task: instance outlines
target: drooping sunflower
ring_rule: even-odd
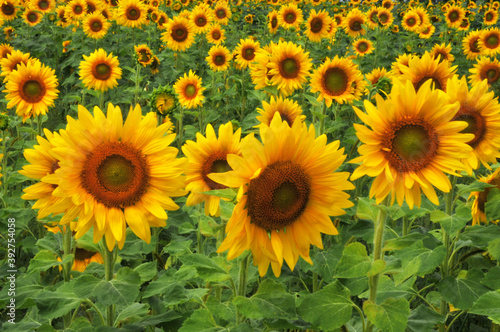
[[[272,10],[268,15],[268,21],[267,25],[270,33],[275,34],[277,31],[279,26],[278,19],[278,11],[274,10]]]
[[[319,92],[318,101],[322,101],[324,98],[327,107],[330,107],[333,100],[340,104],[354,99],[354,90],[352,84],[355,78],[357,70],[353,62],[347,58],[340,58],[337,56],[332,60],[328,58],[316,69],[312,75],[310,86],[311,86],[311,93]]]
[[[257,108],[257,112],[261,115],[256,117],[260,123],[256,126],[257,128],[264,127],[269,127],[274,117],[275,113],[279,113],[282,121],[286,121],[289,126],[293,126],[294,121],[298,121],[302,122],[305,120],[306,116],[302,114],[302,109],[296,101],[289,99],[281,97],[281,96],[275,99],[274,96],[271,96],[270,102],[262,101],[263,109]]]
[[[153,54],[151,50],[147,45],[143,44],[140,45],[138,45],[134,46],[135,53],[137,57],[138,62],[143,66],[145,67],[153,62]]]
[[[37,11],[33,9],[26,9],[22,14],[24,22],[30,26],[32,27],[37,25],[37,24],[41,22],[42,16],[42,14]]]
[[[471,209],[472,211],[472,225],[478,225],[481,223],[487,223],[489,222],[498,223],[498,220],[488,220],[485,213],[485,205],[488,200],[488,195],[492,188],[490,187],[481,192],[477,191],[470,194],[469,199],[473,197],[474,199]],[[488,176],[480,178],[479,181],[493,185],[500,190],[500,178],[499,176],[500,172],[500,167],[497,170]]]
[[[490,9],[484,13],[484,21],[483,19],[484,24],[489,25],[495,25],[498,21],[499,13],[498,15],[498,10],[492,9]]]
[[[209,51],[208,55],[205,59],[213,71],[226,71],[229,67],[229,62],[231,59],[231,54],[227,48],[221,45],[217,46],[212,46]]]
[[[83,56],[85,60],[80,62],[80,78],[85,85],[86,88],[102,91],[106,91],[115,87],[118,85],[117,80],[121,78],[122,72],[121,68],[119,66],[118,58],[111,53],[108,55],[106,51],[101,48],[88,56],[84,55]]]
[[[430,53],[426,52],[421,58],[417,57],[413,57],[409,62],[408,67],[400,66],[399,69],[404,73],[399,78],[403,81],[407,80],[411,82],[417,91],[427,80],[432,80],[434,87],[441,90],[446,91],[448,79],[454,75],[457,69],[457,66],[450,67],[449,62],[445,61],[439,62],[439,59],[433,59]]]
[[[305,33],[309,40],[313,42],[321,42],[321,38],[327,38],[329,35],[329,30],[331,22],[331,19],[326,11],[322,10],[318,12],[313,8],[309,14],[309,17],[307,21]]]
[[[10,21],[16,18],[18,10],[18,2],[15,0],[4,0],[1,5],[0,8],[1,17],[6,21]]]
[[[182,175],[185,159],[176,158],[178,150],[168,145],[175,139],[175,134],[165,135],[168,129],[166,124],[158,126],[155,114],[151,112],[143,117],[139,105],[130,110],[124,124],[120,108],[108,103],[107,116],[96,106],[93,115],[80,105],[78,109],[79,120],[68,117],[67,129],[61,132],[61,139],[54,141],[53,153],[59,160],[59,167],[55,172],[59,182],[53,194],[58,197],[70,197],[72,204],[59,223],[63,225],[78,217],[75,239],[80,238],[93,227],[93,240],[97,243],[104,235],[108,249],[112,251],[117,241],[119,249],[123,247],[127,225],[141,239],[149,244],[151,238],[150,227],[162,227],[166,225],[167,214],[164,210],[175,210],[179,208],[170,197],[184,196],[184,180]]]
[[[87,15],[83,20],[82,25],[83,29],[86,35],[91,38],[96,39],[101,39],[106,35],[108,30],[111,25],[111,23],[103,17],[100,13],[95,12]]]
[[[431,24],[427,24],[429,25],[424,26],[422,30],[421,30],[419,34],[419,38],[423,39],[427,39],[431,38],[435,31],[435,26]]]
[[[481,50],[481,54],[486,56],[495,57],[500,51],[500,29],[496,28],[490,28],[483,31],[478,41],[479,49]]]
[[[415,11],[409,10],[404,15],[401,21],[401,25],[405,30],[413,32],[418,32],[420,29],[421,21],[420,17]]]
[[[35,61],[35,59],[31,58],[29,53],[24,53],[18,50],[14,50],[9,54],[8,54],[6,58],[0,58],[1,73],[0,76],[5,76],[4,82],[7,82],[9,76],[12,71],[16,70],[20,63],[24,63],[25,65],[30,61]]]
[[[31,209],[38,209],[37,219],[43,219],[51,213],[55,215],[63,213],[72,205],[70,198],[63,198],[51,195],[56,187],[57,189],[57,179],[54,179],[54,173],[59,167],[59,161],[52,153],[54,137],[59,137],[59,134],[55,134],[44,128],[45,137],[37,136],[38,145],[36,145],[31,149],[24,150],[24,158],[29,162],[19,173],[34,180],[41,181],[23,190],[25,193],[21,198],[27,200],[36,200]]]
[[[159,73],[160,62],[159,58],[155,55],[153,55],[152,61],[149,65],[150,70],[152,75],[155,75]]]
[[[354,124],[357,136],[363,144],[357,149],[361,156],[352,160],[351,163],[361,163],[352,174],[351,181],[365,175],[375,177],[370,190],[370,197],[375,196],[378,205],[387,195],[391,193],[391,206],[396,198],[399,205],[406,201],[410,208],[421,205],[421,189],[432,203],[440,205],[433,186],[444,192],[449,192],[452,187],[446,173],[457,175],[457,171],[465,168],[459,160],[469,158],[472,149],[466,142],[473,138],[472,134],[459,133],[468,125],[464,121],[450,121],[459,110],[459,103],[450,103],[445,93],[437,89],[431,89],[431,81],[426,81],[417,92],[410,81],[403,83],[395,80],[392,91],[385,101],[380,95],[376,96],[376,107],[366,99],[364,103],[366,114],[357,107],[353,107],[358,116],[370,129],[363,125]]]
[[[500,106],[496,97],[494,99],[494,92],[488,92],[488,85],[486,79],[479,83],[474,84],[469,91],[465,77],[459,80],[455,75],[448,83],[449,87],[447,93],[450,98],[450,102],[460,101],[460,108],[453,119],[468,122],[468,127],[462,132],[474,134],[474,138],[467,143],[473,148],[473,152],[468,159],[462,160],[469,175],[482,164],[487,168],[491,169],[489,165],[497,162],[496,158],[500,157],[500,136],[498,135],[500,128]]]
[[[31,8],[35,8],[37,10],[41,12],[46,12],[46,13],[54,11],[55,7],[56,4],[54,0],[31,0],[30,2]]]
[[[322,249],[321,233],[333,235],[339,234],[329,217],[344,214],[346,209],[354,205],[348,200],[349,195],[343,191],[354,189],[353,185],[347,181],[348,173],[342,172],[335,172],[344,160],[343,149],[339,149],[339,140],[327,145],[325,134],[317,138],[313,126],[307,127],[303,122],[295,121],[292,127],[275,115],[269,127],[260,129],[263,145],[252,135],[246,136],[241,143],[242,157],[228,154],[227,161],[233,171],[223,174],[210,174],[209,178],[228,187],[239,187],[238,202],[226,227],[226,237],[217,252],[229,250],[227,259],[234,259],[248,249],[253,253],[253,264],[258,266],[260,276],[264,276],[270,264],[275,276],[279,277],[284,260],[293,271],[299,256],[311,264],[309,249],[312,244]]]
[[[212,44],[218,45],[222,43],[225,39],[225,30],[221,29],[220,25],[216,23],[211,25],[208,32],[206,34],[207,41]]]
[[[228,23],[228,19],[231,18],[232,14],[228,3],[220,1],[218,1],[213,10],[214,16],[214,20],[218,23],[223,25],[227,25]]]
[[[220,197],[202,193],[213,190],[225,189],[227,187],[214,181],[207,176],[212,173],[223,173],[232,170],[228,163],[227,158],[228,154],[240,156],[240,147],[241,127],[233,135],[233,128],[231,122],[220,126],[218,132],[218,139],[211,124],[208,124],[206,128],[206,137],[197,132],[196,137],[197,141],[187,141],[182,148],[182,150],[188,159],[189,163],[185,171],[187,184],[186,189],[191,192],[186,201],[186,206],[193,206],[204,202],[205,215],[220,216]]]
[[[254,61],[256,53],[260,48],[260,44],[258,41],[254,41],[251,37],[244,40],[242,38],[239,43],[236,47],[234,51],[235,56],[235,60],[243,70],[246,68]]]
[[[30,61],[26,64],[21,62],[18,66],[16,70],[12,71],[6,84],[3,92],[7,93],[5,98],[9,101],[6,108],[11,108],[16,107],[16,114],[23,117],[23,123],[28,118],[32,116],[43,115],[47,113],[49,107],[54,106],[54,101],[57,97],[59,91],[57,88],[58,82],[54,70],[38,61]]]
[[[301,9],[299,9],[295,3],[287,3],[289,4],[282,5],[278,13],[278,24],[285,29],[295,28],[296,30],[300,30],[300,25],[303,21],[303,14]]]
[[[179,97],[179,101],[182,106],[189,109],[197,107],[202,105],[204,100],[203,92],[205,89],[202,85],[202,79],[198,76],[190,69],[189,74],[184,73],[184,76],[179,78],[173,86],[175,91]]]
[[[451,64],[454,60],[455,58],[452,53],[451,55],[452,47],[451,43],[447,45],[443,43],[444,44],[435,44],[431,51],[430,50],[430,54],[434,59],[438,59],[440,63],[441,62],[446,60]]]
[[[75,21],[79,21],[83,19],[86,14],[86,4],[84,0],[71,0],[66,6],[65,11],[65,15],[66,19],[74,20]]]
[[[312,61],[309,57],[309,53],[304,51],[302,47],[291,42],[283,42],[281,41],[274,47],[273,54],[268,65],[270,69],[269,74],[272,75],[271,82],[272,84],[277,86],[281,93],[285,96],[292,94],[296,89],[300,89],[307,80],[307,76],[309,76],[312,65]]]
[[[376,85],[382,77],[388,77],[388,75],[387,70],[383,67],[380,67],[373,69],[371,72],[366,74],[366,79],[368,79],[372,85]]]
[[[178,100],[172,87],[167,85],[168,86],[160,86],[159,88],[155,88],[152,93],[149,104],[151,109],[159,115],[165,116],[172,112],[176,108],[178,104]]]
[[[373,52],[374,49],[373,44],[370,40],[364,38],[360,38],[353,42],[353,46],[355,53],[359,56],[364,56]]]
[[[468,78],[471,85],[479,83],[486,79],[489,86],[496,84],[500,81],[500,63],[498,59],[493,59],[486,57],[480,57],[477,61],[473,68],[469,69],[470,74]]]
[[[210,28],[210,26],[213,20],[212,10],[208,6],[204,5],[198,5],[191,11],[191,18],[195,32],[195,33],[200,34],[206,33]]]
[[[125,26],[134,28],[138,28],[147,23],[147,6],[140,0],[120,0],[119,4],[116,11],[115,19],[118,24]]]
[[[471,31],[468,35],[464,37],[462,43],[462,47],[464,54],[466,54],[467,59],[472,60],[477,58],[481,53],[481,51],[479,47],[479,40],[481,36],[481,31],[473,30],[475,31]]]
[[[365,14],[358,9],[354,7],[347,15],[343,21],[342,25],[346,34],[353,38],[356,38],[360,36],[365,34],[366,32],[362,25],[367,21]]]
[[[465,18],[465,12],[463,8],[459,5],[450,5],[445,13],[445,17],[448,27],[457,28],[460,24],[463,18]]]
[[[162,40],[167,43],[167,47],[168,47],[174,51],[184,51],[188,49],[194,42],[194,28],[192,22],[188,19],[180,16],[176,16],[170,21],[166,25],[166,31],[162,33]]]

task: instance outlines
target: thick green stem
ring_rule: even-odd
[[[403,218],[402,232],[402,236],[405,236],[409,234],[409,224],[408,217],[405,215]]]
[[[104,91],[100,91],[99,100],[99,107],[104,113]]]
[[[104,262],[105,268],[105,281],[109,281],[113,280],[114,274],[115,255],[115,251],[109,251],[109,250],[103,237]],[[111,305],[107,307],[107,318],[106,320],[107,326],[113,326],[114,324],[115,305]]]
[[[245,297],[246,295],[246,290],[248,274],[248,270],[250,258],[250,254],[246,254],[248,255],[241,261],[238,279],[239,279],[238,284],[238,293],[237,291],[238,296],[242,296]],[[239,312],[237,312],[237,321],[238,325],[241,321],[241,317],[242,318]]]
[[[321,111],[322,116],[320,120],[319,135],[322,135],[324,132],[325,116],[327,105],[326,107],[326,102],[323,102],[323,105]]]
[[[72,232],[69,224],[63,227],[63,261],[67,256],[72,254]],[[71,271],[73,260],[71,260],[63,265],[63,278],[65,282],[69,282],[71,278]],[[71,316],[71,311],[63,316],[63,320],[65,328],[68,328],[71,324],[72,314]]]
[[[385,209],[380,208],[378,213],[376,222],[375,223],[374,236],[373,263],[379,260],[383,260],[383,253],[382,249],[383,245],[384,232],[387,218],[387,213]],[[376,304],[376,298],[379,278],[381,274],[376,274],[376,275],[369,277],[369,300]],[[387,196],[382,203],[381,206],[387,206],[389,201],[390,196]],[[373,330],[373,325],[369,320],[368,322],[367,331],[369,332]]]
[[[138,103],[139,85],[140,72],[141,66],[140,64],[139,64],[137,64],[136,72],[135,83],[135,91],[134,104],[134,108]]]
[[[180,152],[182,147],[183,125],[183,114],[184,108],[181,106],[179,106],[179,112],[180,110],[178,121],[178,148]]]

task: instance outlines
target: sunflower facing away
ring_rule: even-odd
[[[202,79],[198,76],[190,69],[189,74],[184,73],[184,76],[179,78],[173,86],[175,91],[179,97],[179,101],[182,106],[189,109],[197,107],[202,105],[204,100],[203,92],[205,89],[202,85]]]
[[[296,101],[289,99],[280,97],[276,98],[271,96],[270,102],[262,101],[263,109],[257,108],[257,112],[261,115],[256,117],[260,124],[255,127],[269,127],[273,118],[274,118],[275,113],[279,113],[282,120],[287,122],[289,126],[293,126],[293,124],[296,120],[302,122],[305,120],[306,116],[302,114],[302,109]]]
[[[212,180],[207,176],[212,173],[223,173],[232,170],[227,161],[227,154],[240,155],[240,147],[241,127],[233,135],[233,128],[231,122],[219,127],[218,136],[218,140],[212,126],[209,123],[206,128],[206,137],[197,132],[196,142],[190,140],[181,148],[188,159],[189,163],[185,171],[187,184],[186,189],[191,192],[186,201],[186,206],[193,206],[204,202],[205,215],[220,216],[220,197],[206,194],[202,192],[228,188]]]
[[[86,88],[102,91],[106,91],[115,87],[118,85],[117,80],[121,78],[122,72],[121,68],[119,68],[119,63],[118,58],[113,56],[111,52],[108,56],[106,51],[102,49],[97,50],[89,56],[83,55],[85,60],[80,62],[80,78],[85,85]]]
[[[465,76],[460,81],[456,75],[449,81],[447,93],[450,98],[450,102],[460,101],[460,108],[453,120],[464,121],[468,123],[468,127],[462,132],[475,134],[471,141],[467,142],[474,150],[468,159],[462,161],[466,168],[467,173],[471,175],[473,170],[479,167],[479,162],[483,164],[486,168],[491,169],[488,164],[493,164],[497,162],[496,158],[500,158],[500,106],[497,98],[494,98],[494,92],[488,92],[488,85],[486,80],[479,83],[474,84],[469,92]]]
[[[190,47],[194,42],[194,28],[192,22],[188,19],[180,16],[176,16],[170,21],[166,25],[166,31],[162,33],[162,41],[166,42],[168,47],[174,51],[184,51]]]
[[[229,67],[229,62],[231,59],[231,54],[227,48],[221,45],[217,46],[212,46],[209,51],[208,55],[205,59],[213,71],[226,71]]]
[[[117,241],[120,249],[124,245],[127,225],[141,239],[149,243],[151,238],[150,227],[162,227],[166,225],[167,214],[164,210],[175,210],[179,208],[170,197],[185,195],[183,173],[185,158],[176,158],[178,150],[168,145],[175,139],[175,134],[165,135],[170,126],[166,124],[158,126],[155,114],[151,112],[143,117],[139,105],[130,110],[124,124],[120,108],[108,103],[107,116],[96,106],[93,115],[80,105],[78,109],[78,120],[68,117],[68,124],[59,139],[54,142],[53,154],[59,161],[59,168],[54,172],[58,179],[58,185],[53,194],[58,197],[70,197],[72,204],[59,223],[64,225],[78,217],[75,239],[80,238],[93,227],[93,238],[96,243],[104,236],[108,249],[112,251]]]
[[[260,276],[265,276],[270,263],[275,276],[279,277],[284,260],[293,271],[300,255],[307,262],[312,263],[309,253],[311,243],[322,249],[321,233],[333,235],[338,233],[329,216],[337,216],[345,213],[344,209],[353,206],[345,190],[355,189],[353,185],[347,181],[349,174],[344,172],[335,172],[344,160],[343,149],[339,149],[339,140],[326,145],[326,135],[316,138],[314,126],[307,127],[303,122],[295,121],[292,129],[276,114],[269,127],[260,129],[263,145],[252,135],[246,136],[241,143],[242,157],[235,155],[228,155],[227,160],[232,171],[221,174],[210,173],[209,178],[228,187],[239,187],[238,202],[226,227],[226,237],[218,249],[218,253],[228,250],[228,259],[234,259],[248,249],[253,253],[253,264],[258,266]]]
[[[178,105],[178,101],[175,92],[171,86],[165,85],[167,86],[161,86],[154,89],[151,95],[150,102],[149,104],[151,109],[157,113],[157,114],[165,116],[172,112]]]
[[[444,192],[450,192],[451,184],[445,173],[458,176],[457,171],[465,169],[460,160],[469,158],[472,148],[466,143],[475,137],[471,134],[461,134],[468,124],[462,121],[450,121],[457,113],[460,107],[459,103],[450,103],[447,96],[443,91],[431,88],[431,81],[426,81],[417,92],[410,81],[404,83],[394,80],[393,89],[385,101],[380,95],[376,96],[376,107],[366,99],[364,103],[366,114],[357,107],[353,107],[360,119],[371,128],[358,124],[354,124],[357,136],[363,144],[357,149],[361,156],[352,160],[351,163],[361,163],[352,174],[351,181],[366,175],[375,177],[370,190],[370,197],[375,196],[378,205],[387,195],[391,194],[391,206],[396,198],[400,207],[405,200],[410,208],[421,205],[421,189],[432,203],[439,205],[439,201],[433,186]]]
[[[498,224],[498,220],[488,220],[485,211],[485,205],[488,200],[488,195],[490,190],[495,187],[490,187],[481,192],[471,192],[469,199],[475,197],[471,208],[472,212],[472,225],[478,225],[481,223],[487,223],[490,221]],[[479,181],[493,185],[500,190],[500,167],[495,172],[486,177],[479,178]]]
[[[8,100],[7,108],[11,108],[16,107],[16,114],[23,117],[23,122],[32,116],[45,115],[49,107],[54,106],[54,101],[57,97],[59,91],[57,88],[58,82],[54,70],[42,64],[38,61],[30,61],[26,64],[21,62],[16,69],[9,75],[9,79],[5,86],[6,100]]]

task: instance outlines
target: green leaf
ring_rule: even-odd
[[[179,332],[188,332],[209,331],[215,331],[217,325],[211,313],[206,309],[199,309],[194,311],[192,315],[184,322]]]
[[[60,317],[64,315],[72,310],[77,308],[81,304],[81,299],[77,297],[71,292],[66,289],[61,289],[64,287],[61,287],[55,291],[51,291],[45,290],[36,295],[34,299],[35,303],[39,310],[39,315],[44,318],[48,319],[52,319]]]
[[[497,276],[500,276],[500,266],[495,266],[489,270],[481,281],[481,283],[494,290],[500,290],[500,278]]]
[[[480,181],[476,181],[471,184],[467,185],[459,184],[456,185],[458,189],[459,189],[457,193],[458,195],[467,194],[472,192],[483,191],[487,188],[491,188],[495,187],[494,185]]]
[[[371,267],[371,261],[367,254],[365,246],[358,242],[353,243],[345,247],[343,254],[335,269],[335,277],[340,278],[354,278],[366,276]]]
[[[241,314],[248,318],[257,319],[267,318],[272,319],[276,318],[293,320],[297,318],[295,310],[295,297],[287,292],[282,285],[271,279],[265,279],[259,286],[259,288],[256,294],[249,298],[238,296],[234,299],[234,303]]]
[[[389,298],[396,298],[394,299],[410,296],[415,293],[412,287],[416,279],[415,276],[400,284],[396,286],[392,279],[385,275],[381,275],[378,284],[376,302],[380,303],[384,301]],[[359,295],[360,299],[361,298],[369,299],[369,290]]]
[[[316,97],[312,96],[308,94],[303,94],[304,97],[310,102],[312,106],[318,107],[322,107],[323,106],[323,102],[319,102]]]
[[[73,290],[76,296],[82,299],[86,299],[90,297],[94,293],[94,289],[101,283],[102,279],[97,278],[91,275],[82,275],[73,280]]]
[[[128,267],[123,267],[118,270],[116,277],[116,280],[119,280],[128,283],[141,285],[141,279],[139,273],[135,271]]]
[[[375,200],[371,200],[364,198],[359,198],[357,208],[356,214],[358,218],[363,219],[374,221],[378,218],[377,217],[379,210],[376,204],[375,205]]]
[[[139,289],[140,285],[122,281],[114,279],[115,280],[108,281],[102,280],[94,289],[93,295],[95,298],[101,305],[108,306],[112,304],[125,305],[129,305],[133,303],[139,294]]]
[[[350,320],[352,312],[352,303],[350,299],[350,294],[348,289],[344,287],[337,281],[335,281],[324,288],[314,293],[307,295],[303,300],[297,310],[298,314],[306,321],[312,324],[317,328],[323,330],[332,330],[340,327]]]
[[[434,327],[439,323],[444,323],[446,317],[442,315],[431,309],[427,306],[421,305],[412,311],[410,316],[408,320],[407,328],[414,332],[428,332],[435,331]]]
[[[115,320],[114,326],[115,325],[116,326],[120,324],[120,322],[124,322],[126,319],[126,323],[131,323],[132,321],[136,321],[140,319],[140,317],[146,316],[148,313],[149,306],[148,304],[140,303],[133,303],[122,310],[118,315]]]
[[[163,251],[172,255],[178,255],[182,254],[191,253],[191,245],[193,241],[191,240],[181,241],[175,240],[170,243],[165,247],[164,247]]]
[[[313,264],[309,269],[317,273],[325,282],[329,283],[333,281],[333,277],[335,270],[335,268],[340,259],[342,255],[342,245],[335,244],[326,250],[320,251],[313,257]]]
[[[500,238],[496,238],[498,239],[493,240],[488,243],[488,250],[491,255],[495,260],[500,261]]]
[[[470,240],[475,247],[484,248],[485,250],[489,242],[494,240],[500,237],[500,228],[496,225],[487,225],[489,226],[481,225],[474,225],[476,226],[466,227],[464,231],[459,235],[459,239],[465,241]]]
[[[410,312],[409,302],[404,298],[395,299],[389,298],[379,305],[369,300],[368,300],[363,303],[363,309],[368,318],[376,327],[385,332],[399,332],[397,331],[405,332]]]
[[[211,190],[209,191],[203,192],[203,194],[215,196],[228,199],[231,201],[235,199],[238,192],[233,189],[229,188],[226,189]]]
[[[190,299],[187,298],[185,287],[184,289],[184,283],[175,280],[170,276],[164,275],[157,280],[149,283],[145,291],[144,290],[143,298],[147,298],[159,294],[163,294],[166,303],[165,304],[166,306],[178,304],[186,302]]]
[[[441,280],[438,285],[440,294],[442,295],[444,299],[458,309],[465,310],[471,308],[476,300],[482,295],[488,291],[487,287],[478,282],[466,279],[456,279],[450,276],[448,276]]]
[[[489,221],[499,220],[500,218],[500,189],[496,188],[494,188],[489,191],[485,205],[485,210],[486,220]]]
[[[397,251],[395,256],[401,260],[401,272],[393,277],[396,285],[402,282],[408,278],[414,275],[422,277],[430,273],[442,262],[446,255],[446,250],[444,246],[438,246],[433,250],[423,247],[421,240],[410,247]]]
[[[425,234],[419,233],[410,233],[408,235],[392,239],[385,241],[383,250],[386,251],[398,250],[403,249],[412,245],[416,242],[425,238],[426,236]]]
[[[194,266],[198,272],[199,276],[207,282],[220,282],[231,278],[227,271],[220,266],[212,259],[204,255],[195,253],[195,254],[181,256],[180,258],[183,263],[188,266]]]
[[[134,271],[138,273],[140,277],[142,283],[152,280],[156,275],[157,273],[156,266],[156,262],[149,262],[140,265],[135,268]]]
[[[28,274],[35,272],[39,272],[48,270],[50,268],[57,266],[62,265],[68,262],[71,262],[73,258],[73,255],[68,255],[61,261],[57,261],[57,258],[54,253],[48,250],[41,250],[31,259],[30,264],[28,268]]]
[[[484,294],[480,296],[469,311],[469,313],[488,316],[495,324],[500,324],[500,291],[491,291]]]
[[[471,220],[472,216],[470,208],[464,205],[460,205],[456,210],[452,217],[440,210],[436,210],[431,212],[431,221],[439,223],[444,230],[452,237],[455,237],[461,229],[462,229],[466,226],[467,222]]]
[[[367,277],[371,277],[376,275],[380,273],[384,270],[386,266],[386,262],[383,260],[377,260],[372,263],[372,264],[369,271],[367,273]]]
[[[235,320],[236,314],[234,305],[230,302],[220,302],[215,296],[210,296],[206,302],[205,305],[216,318],[225,320],[229,322]]]

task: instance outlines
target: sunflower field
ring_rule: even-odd
[[[0,103],[0,260],[0,330],[5,331],[308,331],[405,332],[447,331],[500,332],[500,44],[499,1],[369,0],[2,0],[0,7],[0,77],[3,82]]]

